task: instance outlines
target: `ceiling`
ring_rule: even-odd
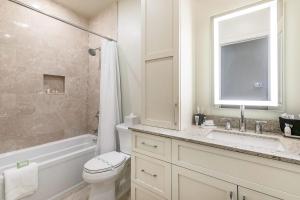
[[[89,19],[95,16],[104,8],[110,4],[116,1],[117,0],[52,0],[55,2],[71,10],[81,16]]]

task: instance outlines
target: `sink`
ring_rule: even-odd
[[[266,149],[274,151],[285,151],[285,149],[283,145],[278,138],[268,137],[267,136],[253,135],[235,132],[224,132],[215,130],[211,132],[210,132],[206,137],[213,140],[220,141],[232,144],[236,144],[245,146],[249,146],[253,147]]]

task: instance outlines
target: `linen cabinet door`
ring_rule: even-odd
[[[237,185],[233,184],[202,174],[184,168],[173,166],[172,169],[172,200],[237,200]]]
[[[242,200],[281,200],[281,199],[270,196],[262,193],[258,192],[245,188],[239,186],[238,189],[239,198],[237,199]]]
[[[177,4],[178,0],[142,0],[142,14],[143,18],[142,23],[142,86],[142,123],[146,125],[174,129],[178,127],[178,93],[179,88],[178,75],[178,49],[176,40],[178,33],[178,20],[176,16],[178,15],[178,8]]]
[[[160,57],[166,57],[173,56],[174,44],[174,12],[175,4],[177,0],[142,0],[142,15],[143,19],[142,26],[143,37],[142,35],[143,43],[143,53],[146,60],[154,59]]]

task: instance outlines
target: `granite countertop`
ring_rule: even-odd
[[[180,140],[199,144],[222,149],[232,151],[238,152],[261,157],[281,161],[300,165],[300,139],[287,138],[277,133],[270,133],[256,134],[250,131],[245,133],[241,133],[237,130],[226,131],[221,127],[216,129],[202,128],[194,126],[186,130],[182,131],[173,130],[167,129],[148,126],[139,124],[129,127],[131,130],[150,134]],[[239,144],[235,142],[231,142],[230,140],[223,141],[209,138],[206,136],[210,133],[215,130],[217,130],[229,134],[239,134],[252,136],[256,137],[269,138],[275,139],[280,141],[285,149],[284,151],[274,150],[267,148],[259,147],[251,145],[251,143],[247,144]]]

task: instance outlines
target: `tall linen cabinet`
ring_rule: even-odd
[[[146,125],[181,130],[188,126],[192,123],[194,83],[193,79],[194,65],[194,49],[192,0],[141,0],[142,22],[142,123]]]

